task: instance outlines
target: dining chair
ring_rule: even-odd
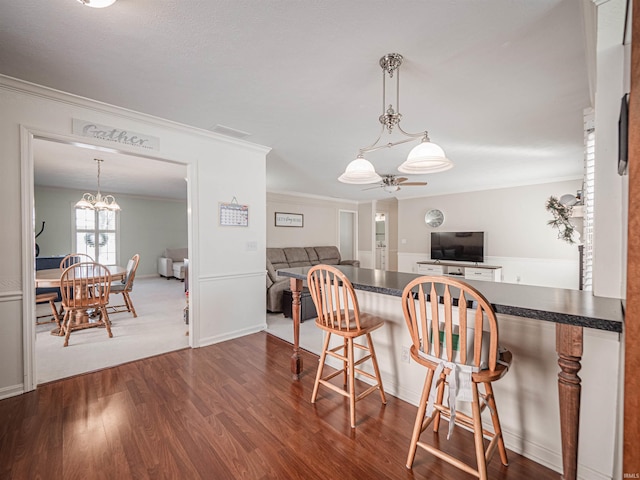
[[[58,294],[54,292],[47,293],[37,294],[35,299],[35,303],[38,304],[48,302],[50,306],[51,310],[51,314],[44,315],[40,315],[36,317],[36,325],[41,325],[46,323],[55,322],[58,329],[60,329],[61,325],[60,315],[55,304],[58,298]],[[45,317],[50,317],[50,320],[46,321],[40,321],[40,319]]]
[[[65,336],[64,347],[68,346],[69,338],[72,331],[96,326],[96,322],[90,323],[88,317],[88,310],[94,310],[100,313],[100,325],[104,324],[109,337],[112,338],[111,326],[106,307],[108,303],[111,284],[111,275],[107,267],[95,262],[83,262],[69,266],[63,271],[60,282],[64,315],[62,322],[62,326]]]
[[[312,394],[311,402],[315,404],[320,384],[348,398],[350,411],[350,423],[352,428],[356,428],[355,404],[374,391],[379,390],[382,403],[387,403],[371,336],[371,332],[381,327],[385,319],[360,311],[357,297],[352,284],[346,276],[337,268],[329,265],[319,264],[310,269],[307,276],[307,284],[317,311],[316,325],[326,333]],[[342,369],[324,376],[323,372],[327,355],[342,361]],[[356,396],[355,373],[372,380],[376,382]],[[342,337],[343,343],[330,349],[331,335]],[[373,369],[373,375],[359,366],[370,359]],[[343,383],[342,388],[330,380],[343,373]],[[364,336],[367,344],[356,343],[355,339]],[[358,358],[355,355],[355,348],[365,353]]]
[[[402,295],[402,308],[411,339],[410,356],[416,363],[428,368],[413,430],[406,466],[411,469],[415,458],[416,450],[420,447],[441,459],[483,480],[487,478],[487,466],[497,446],[503,466],[508,466],[508,461],[499,419],[492,383],[505,375],[511,363],[512,355],[508,350],[499,347],[498,323],[493,307],[479,291],[463,281],[441,276],[422,276],[411,281],[405,288]],[[438,432],[441,415],[449,420],[448,439],[456,423],[473,431],[477,466],[473,467],[438,448],[439,442],[432,445],[420,441],[420,436],[432,422],[434,432]],[[483,427],[481,413],[488,405],[494,430]],[[471,416],[457,410],[457,400],[471,402]],[[448,388],[448,404],[444,403],[445,384]],[[484,436],[490,440],[485,451]],[[478,387],[481,383],[485,389],[483,394]]]
[[[73,253],[66,256],[61,260],[59,269],[63,270],[74,264],[85,262],[94,262],[94,259],[90,256],[86,254],[82,253]]]
[[[136,254],[128,261],[126,274],[121,283],[112,283],[110,294],[122,294],[124,302],[122,305],[108,305],[108,307],[112,313],[127,312],[131,312],[134,318],[138,316],[129,295],[133,288],[133,284],[136,272],[138,267],[140,255]]]

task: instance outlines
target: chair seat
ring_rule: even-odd
[[[58,295],[56,292],[51,292],[49,293],[45,293],[36,295],[36,303],[42,303],[52,301],[57,301]]]
[[[112,283],[110,291],[112,293],[121,292],[125,290],[126,286],[125,284],[121,283]]]
[[[318,319],[316,319],[316,325],[320,328],[324,330],[347,338],[352,337],[357,337],[371,332],[381,327],[385,321],[383,318],[364,312],[360,312],[360,330],[357,330],[354,318],[354,312],[350,310],[349,315],[350,320],[349,325],[349,330],[344,330],[346,327],[346,323],[343,318],[340,326],[342,329],[327,327]]]

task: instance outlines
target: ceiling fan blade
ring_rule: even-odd
[[[370,190],[372,189],[379,188],[383,187],[383,185],[377,185],[375,186],[362,189],[362,191]]]
[[[427,182],[407,182],[402,184],[403,188],[405,186],[423,186],[427,185]]]
[[[409,179],[406,177],[397,177],[395,180],[396,183],[399,184],[407,181]]]

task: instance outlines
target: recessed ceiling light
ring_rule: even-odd
[[[113,4],[117,0],[76,0],[79,2],[83,4],[84,5],[95,8],[102,8],[107,7]]]

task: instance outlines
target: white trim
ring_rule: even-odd
[[[199,282],[204,282],[217,281],[229,279],[237,279],[259,277],[264,276],[266,271],[261,269],[260,271],[252,272],[231,273],[223,274],[213,274],[205,275],[198,277]]]
[[[7,302],[18,301],[22,299],[23,295],[22,291],[10,291],[6,292],[0,292],[0,303]]]
[[[26,248],[22,257],[23,321],[23,343],[24,391],[30,391],[36,388],[35,321],[35,265],[34,182],[33,140],[38,139],[76,145],[86,145],[99,149],[107,148],[87,141],[92,139],[52,133],[20,124],[21,192],[22,213],[21,211],[22,238],[33,239],[32,248]],[[137,154],[153,160],[170,162],[187,167],[187,213],[188,243],[190,260],[189,276],[190,280],[197,278],[197,261],[199,252],[197,232],[193,232],[195,225],[191,218],[197,218],[197,185],[194,181],[195,165],[182,161],[167,158],[161,155],[143,155]],[[189,345],[193,348],[199,345],[200,321],[199,309],[191,307],[190,311],[189,334]],[[35,94],[50,100],[74,105],[78,105],[64,98],[60,99],[55,96],[48,96],[39,91]],[[198,305],[198,288],[190,288],[190,305]],[[95,107],[96,101],[81,106],[105,113]],[[110,152],[131,154],[127,150],[108,148]],[[122,117],[132,118],[121,113],[114,113]],[[0,88],[5,77],[0,75]],[[27,89],[26,93],[33,93]],[[26,90],[14,88],[19,91]],[[213,134],[217,139],[218,135]],[[159,119],[159,123],[164,123]]]
[[[33,147],[34,133],[20,124],[21,189],[21,219],[23,243],[25,252],[22,256],[22,277],[23,281],[22,288],[23,294],[22,298],[23,342],[23,391],[33,391],[36,386],[35,320],[36,322],[35,303],[35,222],[34,190]],[[33,238],[33,243],[29,242]]]
[[[0,400],[11,397],[17,396],[25,393],[24,384],[19,384],[10,386],[0,388]]]
[[[36,84],[5,75],[0,74],[0,88],[42,98],[46,100],[83,108],[102,114],[106,113],[114,116],[147,124],[153,127],[163,127],[191,135],[195,134],[245,148],[262,153],[267,154],[272,148],[219,134],[193,126],[187,125],[109,104],[79,96],[69,93]],[[97,143],[92,139],[78,136],[80,143],[105,146],[101,143]],[[139,155],[147,158],[156,159],[162,157],[158,155],[142,155],[138,151]],[[135,150],[130,154],[135,155]]]
[[[263,323],[231,332],[228,332],[222,335],[217,335],[200,339],[200,346],[202,347],[230,340],[259,332],[267,329],[266,318]]]
[[[265,193],[272,195],[280,195],[300,197],[317,200],[335,202],[343,203],[347,203],[357,205],[363,201],[361,201],[325,196],[318,195],[300,192],[290,191],[276,191],[270,190]]]

